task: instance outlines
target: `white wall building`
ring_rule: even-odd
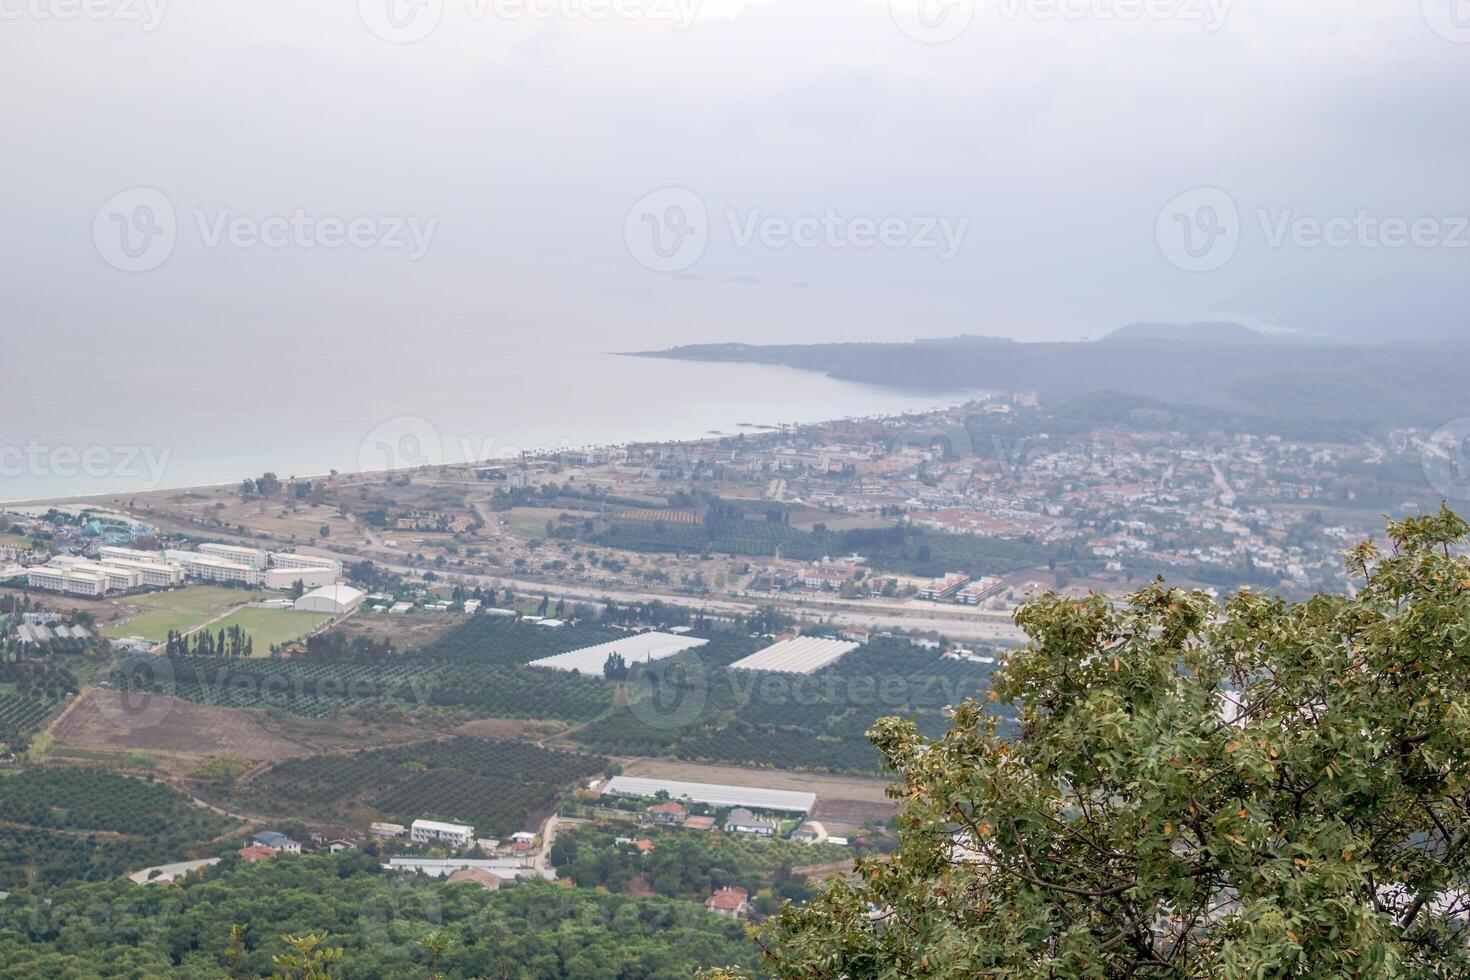
[[[474,839],[474,830],[472,826],[438,822],[420,819],[413,822],[410,829],[410,838],[414,843],[425,844],[445,845],[461,848],[469,847]]]
[[[82,567],[67,565],[50,564],[43,566],[35,566],[27,569],[27,581],[30,588],[88,597],[100,597],[107,592],[107,580],[105,574]]]
[[[336,584],[340,576],[339,570],[326,567],[274,567],[262,571],[261,583],[266,589],[281,590],[289,590],[299,581],[308,589],[316,589]]]
[[[232,545],[216,544],[201,544],[197,550],[203,554],[250,567],[256,569],[265,569],[268,564],[268,556],[265,551],[258,549]]]
[[[340,573],[342,568],[342,562],[337,559],[283,552],[273,552],[270,556],[271,566],[280,569],[313,569],[326,568]]]
[[[259,585],[261,577],[261,571],[255,567],[203,554],[197,554],[183,559],[185,572],[191,577],[214,582],[236,582],[252,585]]]
[[[301,611],[342,615],[352,611],[363,601],[365,594],[360,590],[344,585],[332,585],[312,590],[294,602],[294,609]]]

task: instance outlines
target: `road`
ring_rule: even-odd
[[[960,640],[1018,644],[1026,642],[1025,634],[1012,622],[1008,613],[919,602],[868,601],[856,602],[833,598],[780,596],[754,598],[702,597],[573,584],[541,582],[501,575],[442,571],[438,573],[484,587],[509,588],[519,593],[593,603],[606,599],[621,603],[663,602],[668,605],[747,616],[764,606],[773,606],[785,612],[819,617],[841,626],[880,629],[932,630]],[[380,566],[399,574],[419,575],[426,569],[385,559],[380,555],[367,556],[316,548],[301,551],[337,558],[349,563],[368,557]]]

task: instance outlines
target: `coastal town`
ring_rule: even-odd
[[[0,789],[0,820],[12,811],[39,851],[7,872],[6,885],[69,880],[81,846],[68,827],[41,825],[20,798],[94,798],[110,815],[88,827],[115,833],[88,872],[160,887],[255,867],[336,862],[428,889],[467,887],[495,896],[546,887],[668,898],[713,919],[761,921],[862,857],[891,850],[897,834],[882,761],[867,737],[884,716],[909,717],[929,737],[943,733],[957,704],[985,697],[990,677],[1027,638],[1013,616],[1027,599],[1048,592],[1121,600],[1160,577],[1218,598],[1239,587],[1288,596],[1349,588],[1344,553],[1381,531],[1381,515],[1426,507],[1423,432],[1338,440],[1215,430],[1197,419],[1138,409],[1085,420],[1024,393],[995,392],[928,414],[746,429],[690,442],[547,450],[474,463],[307,477],[261,473],[227,485],[0,507]],[[169,814],[170,833],[145,845],[132,810]]]

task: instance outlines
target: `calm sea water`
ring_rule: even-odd
[[[748,427],[925,409],[948,403],[946,398],[880,389],[784,368],[631,358],[524,337],[517,343],[458,346],[408,338],[395,343],[304,354],[287,339],[216,353],[182,350],[72,350],[58,369],[8,379],[0,397],[0,502],[228,483],[269,470],[284,477],[515,456],[521,451],[759,431]]]

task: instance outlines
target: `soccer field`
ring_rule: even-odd
[[[227,631],[233,626],[240,626],[252,639],[253,652],[256,657],[267,656],[272,645],[278,645],[302,638],[313,630],[329,621],[332,617],[328,614],[279,609],[246,608],[241,609],[210,625],[210,630],[217,633],[221,630]]]
[[[216,615],[232,607],[243,605],[262,598],[266,593],[244,589],[234,589],[215,586],[189,586],[184,588],[151,593],[125,599],[126,604],[141,606],[146,608],[184,613],[205,613]]]
[[[144,609],[142,613],[128,620],[105,628],[102,634],[112,638],[137,636],[158,643],[164,642],[170,631],[186,633],[199,627],[232,608],[243,605],[258,598],[262,593],[241,589],[232,589],[214,586],[191,586],[183,588],[127,597],[121,602]]]

